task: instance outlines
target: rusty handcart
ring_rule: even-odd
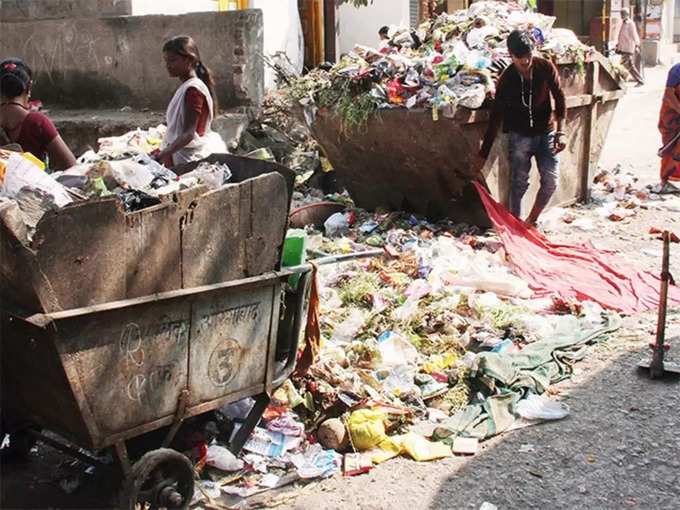
[[[280,262],[292,185],[292,172],[276,165],[232,156],[218,156],[232,168],[234,184],[212,192],[188,190],[159,205],[126,215],[114,199],[80,204],[45,214],[29,243],[12,229],[6,215],[0,222],[2,249],[0,264],[2,283],[2,338],[3,416],[53,431],[73,444],[38,433],[39,439],[95,465],[100,460],[72,446],[77,445],[94,451],[113,449],[124,474],[121,508],[134,508],[137,503],[149,503],[152,508],[188,508],[194,489],[192,464],[183,454],[168,448],[183,421],[246,397],[255,397],[255,404],[231,442],[230,450],[238,452],[261,417],[273,391],[287,379],[293,370],[311,279],[311,265],[280,269]],[[135,462],[129,457],[128,440],[159,429],[162,440],[159,448],[148,452]],[[294,288],[287,283],[292,274],[302,275]],[[24,432],[23,437],[36,437],[36,432]],[[258,199],[266,207],[254,207]]]

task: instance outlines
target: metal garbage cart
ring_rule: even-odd
[[[168,448],[184,421],[246,397],[254,397],[256,403],[231,441],[230,450],[238,452],[261,417],[273,391],[288,378],[293,369],[311,281],[311,265],[282,270],[280,266],[293,181],[293,172],[278,165],[220,154],[208,162],[228,163],[233,174],[232,183],[217,190],[189,189],[166,198],[161,204],[131,213],[124,212],[116,198],[83,202],[45,213],[30,238],[9,208],[0,210],[0,250],[2,381],[3,431],[28,440],[36,438],[96,466],[102,461],[77,447],[114,450],[125,480],[121,494],[121,508],[147,503],[153,508],[188,508],[193,492],[193,466],[184,455]],[[132,460],[128,441],[154,431],[162,432],[160,447]],[[294,289],[286,283],[293,273],[302,275]],[[275,359],[279,342],[287,346],[287,352]],[[62,438],[39,433],[40,429],[52,430]],[[279,335],[280,323],[293,325]]]
[[[510,185],[510,174],[506,157],[498,157],[506,150],[504,137],[498,137],[486,166],[481,171],[476,165],[477,154],[488,123],[489,109],[471,110],[462,107],[450,112],[442,112],[436,122],[429,111],[400,109],[383,110],[371,117],[366,125],[349,133],[341,129],[341,119],[328,111],[319,111],[311,128],[312,134],[322,147],[344,185],[358,206],[371,210],[382,208],[415,212],[435,219],[445,217],[458,221],[487,226],[488,220],[480,200],[470,183],[474,180],[485,180],[493,196],[506,203]],[[609,63],[601,54],[593,52],[586,62],[558,61],[557,65],[567,100],[568,116],[567,124],[568,146],[562,155],[560,182],[550,205],[562,205],[588,199],[589,188],[618,100],[625,92]],[[529,207],[538,185],[537,175],[534,171],[524,207]]]
[[[246,397],[255,397],[255,405],[230,443],[230,450],[238,452],[259,420],[272,392],[289,377],[293,369],[312,266],[303,266],[294,271],[302,274],[295,299],[293,340],[285,363],[277,371],[275,358],[282,291],[291,271],[280,271],[249,278],[52,313],[22,317],[2,311],[3,348],[3,379],[14,391],[14,407],[32,425],[55,431],[77,445],[93,450],[114,448],[125,478],[121,498],[122,508],[134,508],[137,503],[149,502],[152,508],[187,508],[193,493],[193,466],[183,455],[168,448],[181,423],[187,418],[205,413]],[[134,464],[129,460],[126,440],[169,426],[159,449],[148,452]],[[69,449],[44,436],[38,436],[61,449]],[[85,462],[98,464],[96,458],[85,457]]]

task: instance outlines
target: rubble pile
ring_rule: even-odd
[[[379,49],[357,46],[328,71],[317,69],[298,79],[287,78],[290,84],[285,90],[293,101],[303,105],[307,122],[311,125],[317,108],[333,108],[340,114],[347,129],[363,124],[374,110],[386,108],[420,108],[431,109],[435,119],[441,109],[445,115],[452,113],[457,106],[475,109],[482,106],[488,94],[493,92],[494,80],[509,63],[509,56],[505,43],[506,36],[514,29],[527,29],[535,40],[538,52],[548,58],[583,64],[592,49],[582,44],[571,30],[552,28],[555,18],[525,10],[514,2],[481,1],[475,3],[468,9],[449,14],[445,13],[422,24],[415,32],[405,28],[391,27],[389,41]]]

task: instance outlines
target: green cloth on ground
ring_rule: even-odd
[[[620,327],[622,321],[618,315],[612,314],[607,316],[605,324],[585,330],[575,330],[573,335],[539,341],[528,345],[517,353],[500,353],[486,352],[478,354],[470,377],[484,384],[488,390],[488,395],[483,402],[469,405],[448,419],[435,429],[433,439],[451,441],[458,436],[476,437],[480,439],[486,439],[509,429],[514,423],[517,417],[516,408],[518,402],[530,392],[540,395],[551,385],[563,380],[571,375],[573,363],[584,358],[589,345],[598,342]]]

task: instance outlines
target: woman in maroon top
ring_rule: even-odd
[[[42,113],[30,111],[29,102],[33,83],[31,70],[21,59],[9,59],[0,63],[0,146],[14,143],[20,145],[23,151],[29,152],[42,161],[47,162],[49,157],[49,167],[53,170],[61,170],[69,168],[76,164],[76,159],[59,134],[51,120]]]

